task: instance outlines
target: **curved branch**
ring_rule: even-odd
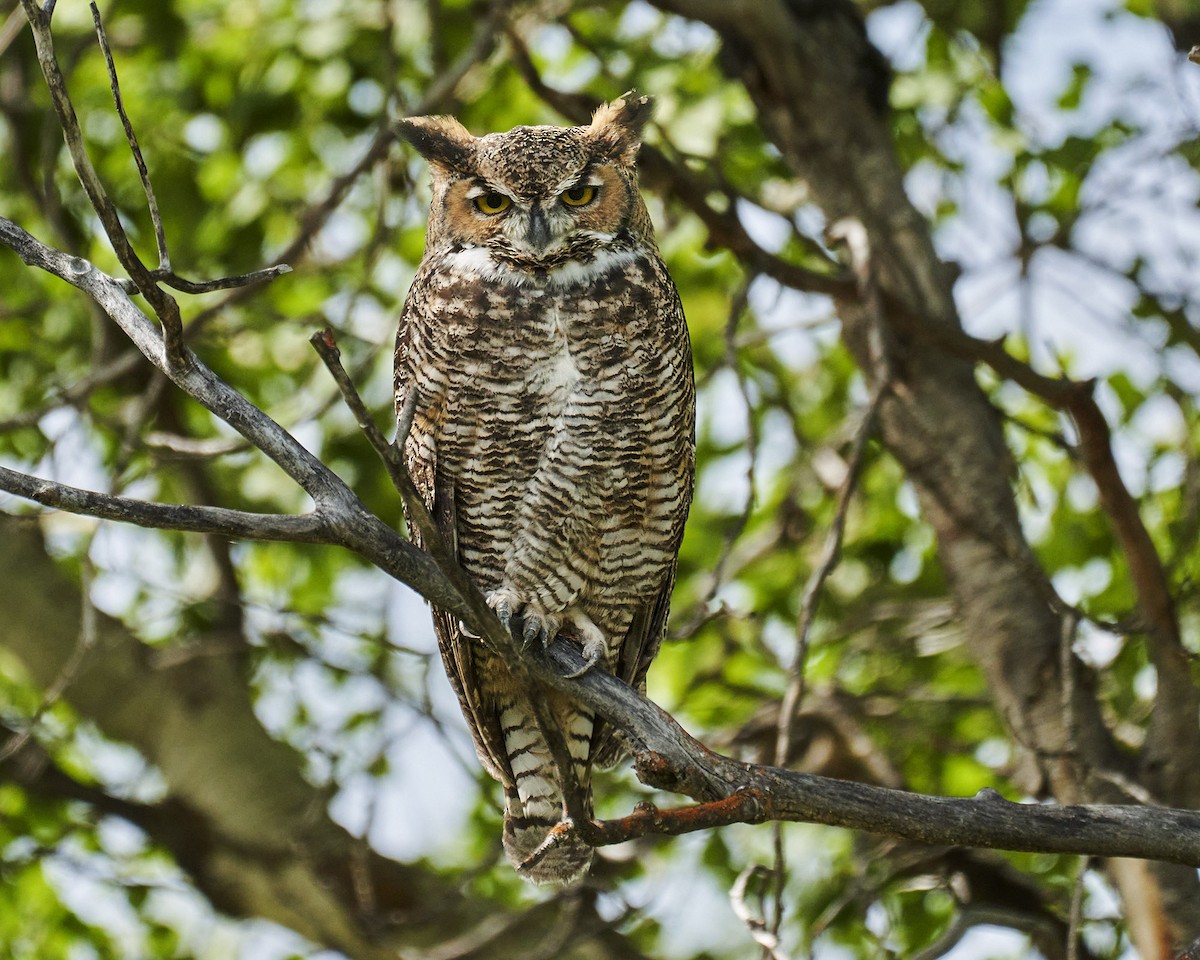
[[[646,809],[621,820],[595,823],[580,830],[587,841],[607,845],[650,833],[679,834],[734,822],[755,823],[777,820],[821,823],[940,845],[1142,858],[1200,866],[1200,812],[1172,808],[1106,804],[1058,805],[1011,803],[990,788],[969,799],[930,796],[737,761],[709,750],[685,732],[670,715],[610,675],[593,670],[578,680],[566,680],[562,675],[578,669],[584,662],[577,649],[558,643],[543,653],[533,671],[537,679],[570,695],[622,728],[634,745],[638,778],[651,785],[709,801],[697,807],[663,811]]]
[[[154,503],[137,499],[94,492],[39,478],[0,466],[0,490],[66,512],[133,524],[145,528],[214,534],[229,537],[277,541],[333,544],[337,542],[326,519],[318,512],[295,516],[253,513],[211,506]]]

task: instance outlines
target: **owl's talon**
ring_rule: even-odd
[[[582,653],[586,661],[580,669],[564,675],[568,679],[576,679],[584,675],[597,665],[605,661],[608,653],[608,647],[605,635],[582,611],[576,608],[570,616],[582,643]]]
[[[512,620],[514,613],[514,606],[519,611],[521,603],[510,590],[496,590],[487,594],[485,601],[492,609],[506,630],[512,632]]]
[[[471,640],[479,640],[481,639],[480,635],[471,630],[461,618],[458,622],[458,627],[459,631],[464,638]]]
[[[534,604],[526,604],[524,611],[524,623],[523,638],[526,649],[535,643],[539,643],[544,647],[549,645],[557,635],[561,624],[561,617],[545,612]]]
[[[580,669],[564,674],[564,678],[569,679],[577,679],[585,675],[597,665],[603,661],[606,650],[602,647],[591,650],[585,647],[583,652],[585,657],[585,663]]]

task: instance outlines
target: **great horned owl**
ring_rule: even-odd
[[[430,162],[434,190],[425,253],[405,303],[396,348],[395,385],[398,410],[415,390],[415,416],[404,449],[410,472],[448,543],[504,623],[526,642],[576,642],[589,660],[639,688],[664,632],[678,551],[690,502],[694,471],[694,386],[688,335],[678,294],[658,252],[646,207],[638,192],[636,160],[651,100],[630,94],[598,109],[589,126],[527,126],[475,138],[454,118],[428,117],[402,120],[400,134]],[[499,658],[450,615],[433,611],[439,647],[483,765],[505,788],[504,847],[515,866],[525,862],[564,815],[563,797],[549,749],[535,722],[530,697],[546,697],[570,751],[591,812],[590,768],[618,760],[621,746],[598,718],[558,695],[522,687]],[[523,872],[536,882],[570,882],[587,872],[593,851],[582,843],[565,843]]]

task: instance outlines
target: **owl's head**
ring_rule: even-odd
[[[457,120],[447,117],[413,117],[399,122],[399,133],[431,163],[433,198],[427,238],[427,252],[455,245],[485,249],[511,269],[538,270],[574,259],[590,259],[602,246],[614,243],[653,244],[649,220],[637,187],[636,161],[643,128],[651,113],[652,99],[630,93],[598,109],[589,125],[576,127],[520,126],[506,132],[474,137]]]

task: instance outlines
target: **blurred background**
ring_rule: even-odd
[[[1200,225],[1200,71],[1179,53],[1200,39],[1200,7],[1188,0],[591,2],[475,0],[113,0],[100,4],[126,102],[157,192],[175,271],[197,281],[289,262],[293,272],[263,287],[180,297],[189,344],[219,374],[297,436],[389,523],[402,524],[397,496],[306,339],[329,325],[377,422],[391,424],[391,358],[399,308],[422,252],[429,186],[422,162],[392,140],[388,120],[411,114],[451,113],[478,134],[522,124],[582,122],[595,105],[633,88],[657,98],[643,163],[646,197],[690,324],[699,392],[698,477],[666,644],[650,673],[648,694],[713,749],[771,763],[785,691],[803,676],[787,763],[808,772],[957,797],[991,787],[1016,800],[1200,803],[1194,777],[1160,777],[1165,746],[1199,769],[1192,662],[1197,646]],[[587,886],[564,892],[527,886],[500,856],[499,787],[481,772],[439,661],[423,599],[343,550],[144,531],[46,511],[0,493],[0,956],[15,960],[556,957],[601,958],[1167,958],[1200,933],[1200,891],[1194,869],[1156,870],[1066,856],[933,848],[813,825],[742,826],[603,849]],[[40,476],[124,496],[280,513],[307,510],[308,499],[266,458],[163,379],[81,293],[0,253],[0,463]],[[1093,379],[1115,459],[1172,599],[1173,639],[1148,612],[1138,573],[1064,410],[989,367],[941,356],[928,340],[898,333],[901,372],[959,389],[995,422],[994,461],[963,448],[1000,491],[903,448],[901,419],[884,419],[857,465],[852,454],[874,382],[855,333],[875,321],[825,228],[847,214],[863,220],[888,311],[957,324],[1049,378]],[[0,212],[46,242],[120,273],[67,157],[20,5],[0,4]],[[143,257],[155,249],[150,222],[85,4],[61,0],[54,12],[56,46],[92,157]],[[1032,629],[1008,599],[981,610],[960,543],[974,536],[1013,563],[1052,629]],[[797,643],[802,598],[838,513],[838,489],[857,466],[840,560],[818,594],[812,629]],[[598,815],[619,817],[652,794],[624,766],[598,779]],[[1017,708],[1041,696],[1062,704],[1055,735]],[[930,412],[931,449],[979,438]],[[1042,679],[1013,675],[1030,653],[1002,631],[1041,640]],[[953,491],[960,508],[931,513],[932,474]],[[974,510],[1011,526],[970,530]],[[1165,697],[1166,662],[1183,664]]]

